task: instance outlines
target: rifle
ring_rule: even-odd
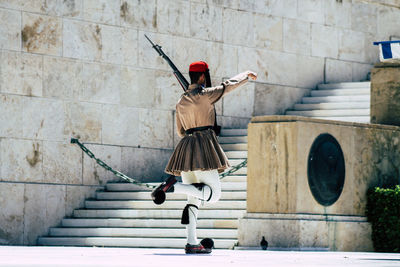
[[[188,91],[189,83],[179,70],[177,68],[167,55],[162,51],[162,47],[156,44],[155,45],[145,33],[144,35],[149,42],[150,42],[152,46],[158,53],[163,59],[165,59],[172,69],[174,74],[181,86],[186,93],[187,89]],[[217,117],[216,112],[214,107],[215,118],[215,122],[213,128],[217,136],[221,135],[220,134],[221,128],[222,127],[217,124]]]
[[[189,82],[186,79],[169,58],[162,50],[162,47],[158,45],[153,43],[145,33],[144,35],[151,44],[152,46],[158,53],[163,59],[165,59],[172,69],[174,74],[184,91],[186,91],[187,90],[189,86]]]

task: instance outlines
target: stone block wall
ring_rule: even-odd
[[[355,81],[365,79],[371,65],[377,61],[377,48],[371,45],[372,41],[387,39],[392,35],[399,35],[399,5],[397,1],[275,0],[244,1],[206,0],[68,0],[64,1],[0,0],[0,119],[0,242],[6,244],[35,244],[36,237],[45,233],[49,227],[58,224],[61,218],[82,204],[85,197],[92,196],[97,187],[115,178],[98,167],[76,147],[69,143],[71,137],[76,137],[89,144],[94,153],[112,166],[145,181],[160,180],[168,158],[179,139],[175,134],[174,108],[181,91],[167,64],[158,56],[144,37],[145,33],[161,46],[187,77],[187,66],[191,61],[204,60],[210,64],[212,78],[215,84],[241,71],[252,69],[260,74],[256,83],[250,83],[220,101],[217,106],[219,122],[225,127],[246,127],[252,115],[281,114],[320,82]]]
[[[292,116],[259,116],[253,118],[249,127],[248,135],[249,143],[247,185],[247,213],[318,214],[357,216],[366,216],[367,190],[376,186],[383,187],[400,183],[400,157],[399,153],[400,127],[374,124],[366,124],[325,120]],[[320,204],[311,189],[309,178],[309,165],[311,148],[317,137],[327,133],[332,135],[337,141],[342,151],[344,160],[344,183],[336,202],[327,206]],[[332,183],[327,185],[322,183],[316,189],[329,195],[334,193]]]
[[[262,236],[266,237],[272,247],[296,249],[308,248],[347,251],[372,251],[371,226],[366,217],[367,193],[368,189],[396,184],[400,182],[399,172],[400,160],[399,151],[400,127],[325,120],[292,116],[258,116],[252,118],[248,132],[249,143],[247,185],[247,214],[239,222],[238,239],[241,246],[258,246]],[[311,152],[317,138],[323,134],[330,134],[336,139],[343,154],[343,171],[344,177],[343,184],[334,183],[335,173],[340,167],[339,163],[335,162],[334,149],[331,143],[320,144],[319,148]],[[328,161],[330,181],[323,183],[322,166],[310,177],[310,163],[317,158],[319,162]],[[330,196],[333,203],[322,203],[319,196]],[[312,184],[312,176],[320,181]]]

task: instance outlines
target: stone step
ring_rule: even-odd
[[[222,144],[243,143],[247,143],[248,141],[247,136],[220,136],[218,139],[219,143]]]
[[[154,218],[136,219],[107,218],[106,218],[66,218],[62,220],[61,225],[63,227],[133,227],[140,228],[138,227],[161,228],[185,228],[185,225],[182,225],[180,218],[176,219],[158,219]],[[199,218],[197,221],[197,228],[218,228],[233,229],[237,229],[238,225],[238,219],[203,219]]]
[[[319,103],[327,103],[346,102],[366,102],[370,103],[370,95],[360,95],[354,96],[348,95],[350,96],[333,96],[313,97],[303,97],[302,99],[302,103],[306,104]]]
[[[160,210],[156,209],[138,210],[123,209],[101,210],[98,209],[96,210],[78,209],[73,211],[74,217],[81,218],[169,218],[167,219],[176,218],[181,218],[182,214],[182,209],[172,210]],[[217,219],[215,218],[228,219],[241,218],[245,214],[246,210],[203,210],[199,209],[198,218],[210,218]]]
[[[237,165],[243,162],[245,160],[243,159],[230,159],[228,160],[230,165],[233,166]]]
[[[226,155],[228,158],[229,159],[246,159],[248,154],[246,149],[246,151],[224,151]]]
[[[151,200],[151,196],[150,192],[104,192],[98,191],[100,192],[96,192],[96,199],[101,200]],[[247,196],[247,191],[222,191],[220,200],[246,200]],[[168,200],[186,200],[187,196],[183,194],[176,194],[172,193],[166,195]]]
[[[344,109],[369,109],[370,107],[370,103],[368,102],[339,102],[335,103],[326,103],[306,104],[297,104],[293,107],[295,111],[306,110],[323,110]]]
[[[142,247],[183,248],[186,243],[186,226],[181,224],[182,209],[186,204],[188,196],[180,194],[167,194],[167,201],[161,205],[156,205],[151,201],[150,189],[129,183],[110,183],[105,186],[105,191],[97,191],[95,200],[85,200],[85,209],[78,209],[73,211],[73,218],[66,218],[62,220],[61,227],[51,228],[49,232],[50,236],[38,238],[38,245],[65,246]],[[198,215],[197,230],[199,238],[209,237],[214,239],[216,248],[231,249],[237,244],[238,232],[238,219],[243,217],[246,212],[247,182],[247,167],[244,167],[221,181],[222,193],[220,201],[213,203],[202,202]],[[226,152],[230,165],[235,166],[247,158],[247,129],[222,129],[222,136],[218,138],[222,147]],[[149,183],[157,186],[160,183]]]
[[[106,186],[106,190],[109,192],[136,192],[151,191],[151,190],[134,184],[128,183],[108,183]],[[247,183],[245,182],[222,182],[221,185],[222,190],[235,191],[245,191],[247,188]],[[154,185],[158,186],[160,184],[158,183],[149,183],[150,185]],[[244,169],[248,169],[245,167],[241,168]]]
[[[223,129],[225,128],[221,129],[221,137],[230,136],[247,136],[247,129]]]
[[[247,143],[239,143],[235,144],[221,144],[222,149],[225,151],[225,150],[230,151],[228,150],[241,151],[247,151]]]
[[[182,228],[51,228],[48,236],[59,237],[130,237],[159,238],[182,238],[186,237],[186,229]],[[197,234],[200,239],[208,237],[217,238],[223,238],[232,239],[237,238],[238,233],[237,229],[197,229]]]
[[[119,201],[115,200],[106,200],[102,201],[98,200],[86,200],[85,203],[85,208],[88,209],[183,209],[188,201],[184,200],[172,200],[164,202],[162,205],[156,205],[153,201],[149,200],[138,201],[136,200],[132,201],[132,200]],[[214,203],[210,203],[204,202],[204,205],[201,205],[200,209],[207,209],[211,210],[222,209],[231,209],[240,210],[238,209],[246,210],[246,200],[236,201],[227,201],[221,200]]]
[[[344,109],[342,110],[320,110],[300,111],[287,111],[286,114],[289,115],[301,116],[310,117],[343,117],[347,116],[351,117],[360,116],[369,116],[371,110],[367,109],[352,109],[350,110]]]
[[[110,192],[142,192],[146,191],[150,193],[151,189],[145,187],[130,183],[107,183],[105,187],[105,191]],[[154,185],[156,186],[160,184],[161,183],[147,183],[150,185]]]
[[[317,86],[318,90],[322,90],[339,89],[345,89],[364,88],[370,88],[370,82],[346,82],[344,83],[336,83],[320,84]]]
[[[349,122],[366,123],[370,123],[370,117],[368,116],[359,116],[355,117],[351,116],[343,117],[320,117],[316,116],[315,118],[314,116],[311,118],[322,119],[336,121],[345,121]]]
[[[232,173],[232,174],[239,175],[247,175],[247,167],[243,167],[238,170]],[[222,185],[223,189],[225,185],[224,184],[223,182]],[[225,190],[229,190],[231,189],[227,189]],[[228,171],[230,168],[227,170]]]
[[[312,90],[311,92],[311,96],[316,96],[314,97],[323,96],[334,96],[353,95],[370,95],[370,89],[368,88],[364,89],[341,89],[327,90]]]
[[[247,176],[245,175],[231,175],[227,176],[221,179],[221,182],[246,182],[247,184]]]
[[[50,246],[88,246],[111,247],[130,247],[153,248],[178,248],[182,249],[186,244],[186,238],[132,238],[110,237],[41,237],[37,239],[39,245]],[[214,244],[215,248],[220,249],[232,249],[236,245],[237,241],[236,239],[214,239]]]

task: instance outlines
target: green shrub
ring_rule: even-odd
[[[368,195],[367,212],[368,220],[372,225],[372,238],[375,251],[384,252],[400,252],[400,185],[398,185],[393,188],[381,188],[377,187],[368,191]]]

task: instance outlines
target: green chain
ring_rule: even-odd
[[[95,157],[95,155],[87,148],[81,143],[80,143],[78,139],[72,138],[71,137],[71,142],[72,144],[76,144],[91,158],[95,159],[96,162],[102,167],[108,171],[112,172],[113,174],[122,179],[130,183],[132,183],[140,186],[144,186],[150,189],[153,189],[157,186],[146,184],[148,183],[142,183],[132,178],[131,178],[124,174],[120,172],[115,170],[109,166],[101,160]]]
[[[96,162],[102,167],[108,171],[112,172],[113,174],[122,179],[130,183],[136,184],[136,185],[140,186],[144,186],[150,189],[153,189],[157,186],[146,183],[144,183],[140,182],[118,171],[113,169],[100,159],[96,158],[94,154],[83,144],[77,139],[75,138],[71,138],[71,142],[72,144],[76,144],[91,158],[95,159]],[[222,179],[243,167],[247,165],[247,159],[245,159],[245,160],[237,165],[232,167],[229,171],[220,174],[220,179]]]
[[[244,160],[244,161],[232,167],[230,170],[219,175],[221,180],[227,176],[235,172],[243,167],[245,167],[247,164],[247,159]]]

